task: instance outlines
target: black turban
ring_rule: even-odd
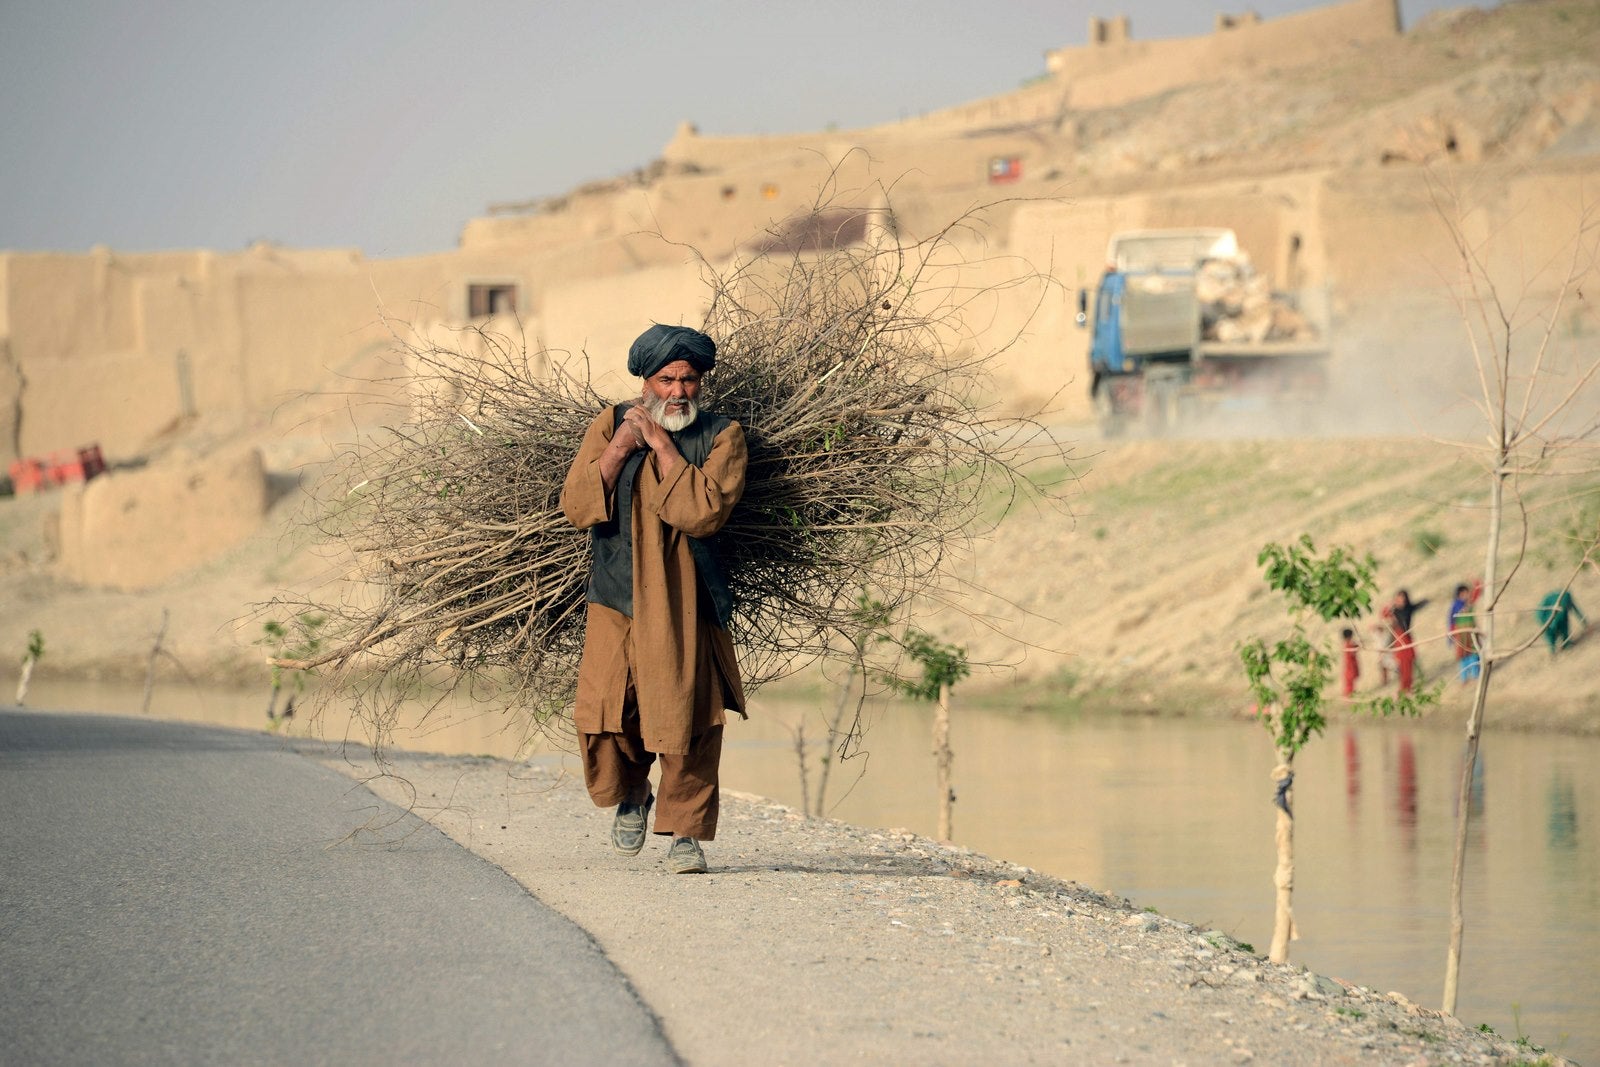
[[[628,369],[631,374],[644,378],[650,377],[672,362],[685,359],[697,370],[704,373],[715,366],[716,344],[709,336],[693,328],[655,324],[643,332],[631,346],[628,358]]]

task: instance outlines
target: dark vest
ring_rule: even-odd
[[[631,516],[634,479],[650,450],[644,447],[629,456],[616,482],[614,517],[591,528],[592,566],[586,599],[633,617],[633,553]],[[733,599],[713,546],[705,539],[687,537],[699,580],[700,593],[720,627],[726,629],[733,614]],[[670,434],[685,460],[701,468],[710,455],[716,437],[733,420],[703,411],[692,425]],[[621,425],[626,409],[633,404],[618,404],[614,412],[613,432]]]

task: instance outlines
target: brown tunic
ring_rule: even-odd
[[[688,754],[692,737],[724,721],[725,707],[744,715],[745,699],[730,636],[716,624],[709,607],[698,594],[696,570],[687,537],[707,538],[724,525],[744,489],[747,455],[742,427],[733,421],[718,434],[703,468],[681,461],[664,480],[653,454],[647,454],[635,477],[632,508],[633,619],[604,605],[588,603],[585,642],[578,678],[574,725],[583,734],[621,733],[624,697],[631,674],[636,694],[641,737],[648,752]],[[565,482],[560,504],[567,519],[580,530],[595,526],[614,515],[616,493],[606,493],[598,463],[613,434],[614,408],[607,408],[592,422]]]

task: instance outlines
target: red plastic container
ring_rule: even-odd
[[[23,457],[10,464],[9,471],[15,492],[19,494],[37,492],[43,489],[80,481],[87,481],[107,470],[99,444],[92,444],[81,448],[57,451],[42,459],[35,457]]]
[[[53,452],[48,459],[47,476],[52,484],[59,485],[84,480],[84,471],[82,461],[76,450]]]
[[[15,493],[19,494],[36,492],[45,486],[45,471],[42,464],[36,459],[25,457],[12,462],[9,466],[9,473]]]

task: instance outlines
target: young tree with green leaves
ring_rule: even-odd
[[[1336,545],[1323,558],[1309,535],[1302,535],[1297,543],[1286,546],[1268,542],[1257,556],[1267,585],[1284,596],[1292,623],[1289,635],[1271,644],[1259,637],[1241,644],[1238,651],[1260,720],[1272,735],[1279,761],[1273,772],[1277,851],[1275,920],[1269,960],[1280,963],[1288,960],[1289,942],[1298,937],[1292,906],[1294,877],[1293,810],[1294,758],[1308,741],[1326,728],[1325,693],[1334,677],[1334,657],[1329,640],[1311,636],[1306,629],[1312,617],[1324,623],[1358,620],[1369,610],[1376,587],[1376,561],[1370,553],[1358,558],[1350,548]],[[1368,700],[1366,709],[1386,714],[1396,712],[1415,714],[1422,705],[1438,698],[1436,691]]]
[[[21,663],[19,680],[14,703],[20,707],[24,704],[34,668],[44,651],[44,640],[39,629],[30,631],[28,644]]]
[[[883,674],[883,679],[892,689],[916,700],[937,701],[933,731],[933,744],[939,800],[937,837],[942,842],[952,841],[954,792],[952,782],[953,753],[949,741],[950,717],[950,695],[954,684],[970,674],[970,666],[963,648],[943,643],[921,629],[909,626],[899,639],[885,635],[879,639],[898,644],[906,657],[921,668],[921,678],[909,678],[899,674]]]
[[[287,625],[272,618],[263,623],[263,635],[255,643],[268,649],[270,677],[270,689],[267,720],[274,731],[281,723],[292,716],[295,699],[305,692],[306,684],[306,671],[294,670],[292,674],[294,692],[280,717],[276,707],[284,682],[284,668],[272,661],[280,659],[310,659],[320,651],[324,640],[318,632],[328,619],[325,615],[312,612],[301,612],[293,617]]]

